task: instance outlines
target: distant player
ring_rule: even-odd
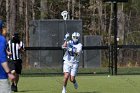
[[[69,33],[66,34],[64,39],[65,41],[63,45],[62,44],[62,48],[66,50],[66,51],[63,58],[64,61],[63,66],[64,78],[64,82],[63,86],[62,93],[66,93],[66,88],[68,80],[69,78],[70,80],[74,85],[75,90],[76,89],[78,88],[78,84],[75,78],[78,70],[79,64],[80,54],[82,50],[82,44],[79,42],[80,38],[80,34],[78,32],[74,32],[72,35],[72,40],[69,40],[69,35],[70,37]]]

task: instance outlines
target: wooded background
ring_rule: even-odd
[[[113,23],[114,19],[113,10],[113,3],[105,3],[101,1],[103,0],[0,0],[0,14],[5,22],[5,26],[10,36],[13,32],[18,31],[20,34],[20,36],[24,41],[27,48],[29,45],[29,28],[30,24],[28,23],[32,20],[55,19],[62,19],[61,12],[66,9],[69,13],[68,19],[72,20],[77,19],[77,20],[82,19],[83,23],[83,29],[84,35],[98,35],[102,36],[103,40],[102,41],[102,45],[108,45],[112,44],[114,39],[113,34]],[[140,45],[140,0],[127,0],[130,2],[126,3],[118,3],[118,36],[119,40],[118,44],[121,45]],[[138,63],[140,63],[139,58],[140,54],[138,50],[136,51],[129,52],[130,54],[127,53],[129,51],[125,51],[125,54],[122,54],[124,57],[126,53],[128,58],[130,55],[132,59],[136,59],[134,61]],[[124,51],[121,52],[124,53]]]

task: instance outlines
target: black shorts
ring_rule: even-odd
[[[21,74],[22,66],[22,60],[20,59],[18,60],[10,60],[8,61],[8,65],[11,71],[14,70],[15,70],[17,74]]]

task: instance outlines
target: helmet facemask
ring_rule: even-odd
[[[74,32],[72,35],[72,39],[75,43],[79,42],[80,34],[78,32]]]

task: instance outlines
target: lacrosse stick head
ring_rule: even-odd
[[[62,13],[61,11],[61,14],[64,20],[67,20],[68,14],[68,12],[67,11],[63,11]]]

